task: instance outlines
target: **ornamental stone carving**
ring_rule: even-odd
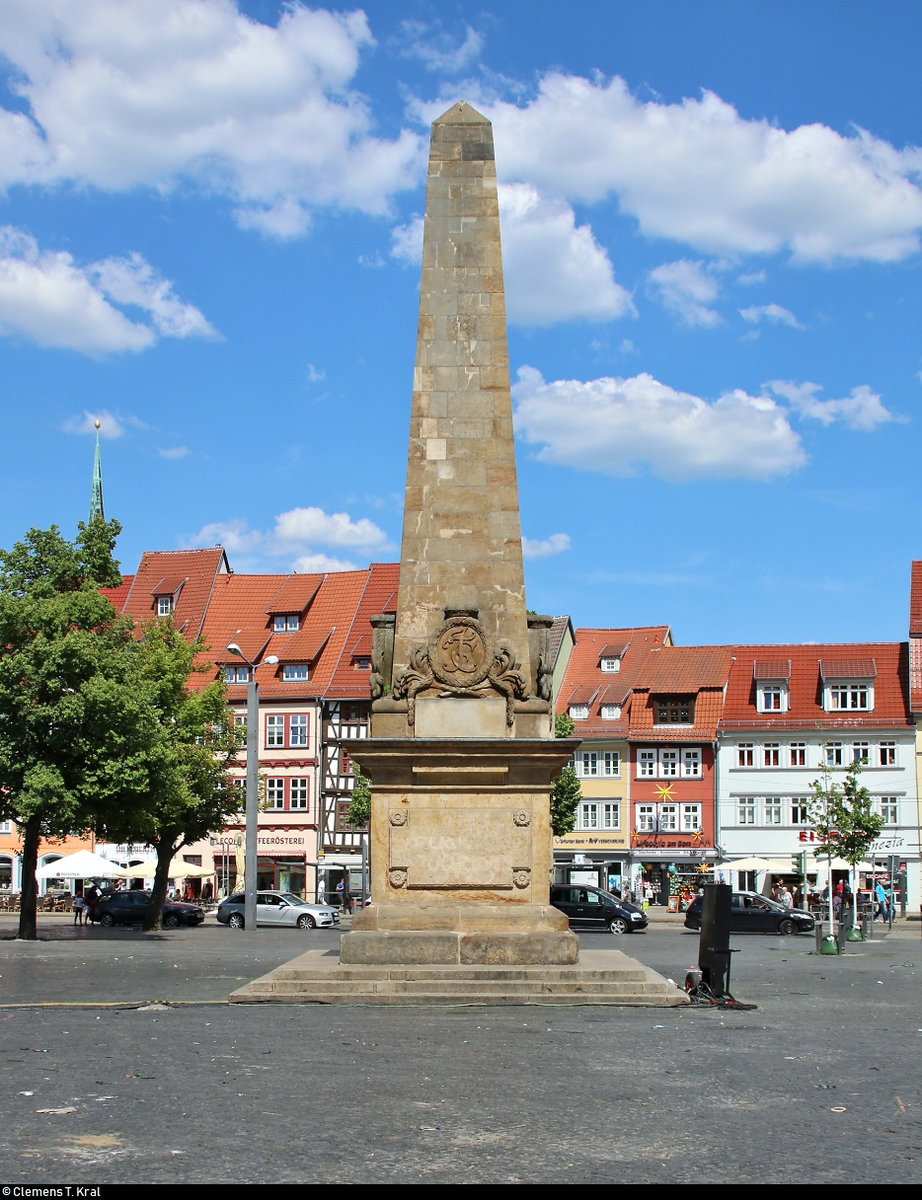
[[[389,813],[389,821],[391,826],[398,827],[405,826],[407,823],[408,815],[405,810],[391,810]]]
[[[392,888],[397,889],[405,888],[408,881],[408,873],[406,868],[391,868],[388,873],[389,883]]]
[[[512,877],[514,886],[519,889],[523,889],[527,887],[530,881],[530,868],[522,867],[514,869]]]
[[[515,811],[513,815],[513,823],[518,827],[528,827],[531,823],[531,815],[527,810],[521,809]]]
[[[491,651],[480,621],[469,615],[453,615],[445,620],[430,638],[428,645],[414,647],[410,654],[410,666],[394,681],[393,694],[396,699],[407,699],[407,721],[412,728],[415,723],[415,699],[422,692],[438,687],[440,696],[482,696],[491,692],[499,692],[506,700],[506,723],[510,728],[514,725],[515,701],[530,698],[529,686],[509,647],[501,646]]]

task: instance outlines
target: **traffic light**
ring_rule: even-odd
[[[806,856],[805,852],[801,852],[792,856],[792,872],[801,877],[805,877],[805,860]]]

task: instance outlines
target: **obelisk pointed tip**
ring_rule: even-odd
[[[490,121],[464,100],[460,100],[433,122],[433,125],[450,124],[480,124],[491,125]]]

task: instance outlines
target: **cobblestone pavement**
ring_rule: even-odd
[[[0,916],[0,1185],[180,1183],[766,1183],[901,1184],[922,1182],[922,1093],[920,1085],[922,926],[905,921],[838,956],[819,956],[812,938],[735,937],[731,989],[747,1009],[694,1005],[678,1010],[540,1006],[382,1009],[357,1006],[227,1005],[229,991],[310,948],[320,956],[337,957],[338,933],[277,930],[238,933],[215,925],[160,934],[76,927],[62,919],[40,918],[38,942],[18,942],[14,918]],[[616,947],[680,982],[697,955],[697,939],[677,922],[655,921],[645,935],[582,934],[582,954],[595,961]]]

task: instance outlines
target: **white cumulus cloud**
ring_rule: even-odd
[[[775,380],[768,385],[775,394],[784,398],[801,417],[817,421],[827,426],[839,421],[855,431],[870,431],[882,424],[902,419],[893,414],[883,405],[880,395],[866,385],[860,385],[853,388],[846,398],[823,400],[817,394],[822,390],[821,385],[810,382],[796,383],[792,381]]]
[[[503,179],[528,182],[546,194],[592,203],[616,196],[621,210],[634,216],[646,235],[671,238],[712,254],[770,254],[785,250],[796,260],[828,263],[845,258],[892,262],[918,250],[922,225],[922,152],[917,146],[900,150],[862,130],[846,137],[820,123],[784,130],[766,120],[747,120],[712,91],[673,104],[635,99],[621,77],[605,80],[549,72],[541,79],[536,97],[528,104],[500,102],[489,105]]]
[[[0,189],[15,184],[80,184],[115,191],[141,186],[169,190],[185,182],[228,198],[240,223],[283,238],[306,231],[315,206],[338,206],[383,214],[394,191],[416,183],[424,147],[420,135],[406,130],[391,140],[374,137],[372,116],[364,99],[350,86],[364,52],[375,44],[363,11],[337,13],[308,7],[296,0],[284,6],[276,25],[265,24],[240,12],[233,0],[41,0],[5,0],[0,7],[0,43],[14,70],[14,85],[25,112],[0,108]]]
[[[761,306],[752,306],[738,310],[745,321],[754,324],[765,322],[773,324],[781,324],[798,329],[804,328],[791,311],[777,304],[772,303]]]
[[[718,283],[706,264],[682,259],[656,267],[650,273],[650,290],[665,308],[676,315],[688,326],[712,327],[721,323],[721,317],[710,305],[717,299],[719,291]]]
[[[571,545],[570,535],[563,533],[555,533],[544,539],[538,539],[522,538],[522,545],[523,557],[528,558],[545,557],[562,553],[570,549]]]
[[[124,351],[139,351],[152,346],[158,337],[217,336],[199,309],[178,299],[169,281],[165,281],[138,253],[126,259],[108,259],[80,267],[68,252],[41,250],[34,238],[10,226],[0,228],[0,334],[23,337],[42,346],[68,349],[95,356]],[[117,305],[139,308],[149,315],[150,324],[130,319]]]
[[[546,382],[535,368],[520,368],[514,389],[516,433],[536,449],[541,461],[618,476],[630,476],[644,469],[669,481],[709,478],[765,479],[791,472],[807,461],[800,439],[790,425],[787,413],[771,396],[751,396],[738,388],[711,401],[671,388],[645,373],[626,379],[605,377],[588,381],[566,380]]]

